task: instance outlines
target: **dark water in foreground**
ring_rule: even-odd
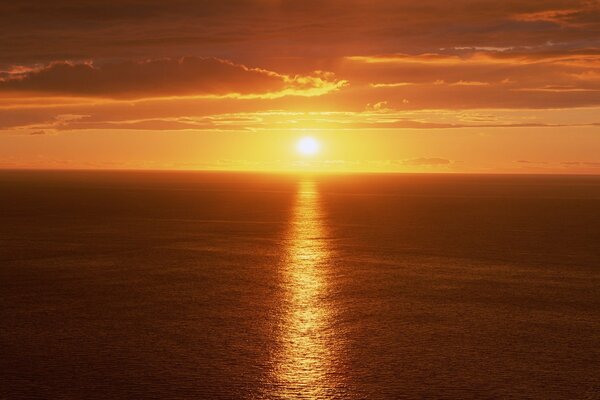
[[[0,172],[0,399],[40,398],[49,399],[326,399],[463,399],[486,398],[545,399],[600,399],[600,177],[456,176],[383,176],[303,177],[233,174],[152,173]]]

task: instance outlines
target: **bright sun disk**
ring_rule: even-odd
[[[297,142],[297,150],[300,154],[307,155],[314,155],[318,153],[320,149],[320,143],[315,139],[311,137],[304,137]]]

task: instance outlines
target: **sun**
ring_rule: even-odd
[[[314,155],[318,153],[320,149],[320,143],[315,139],[311,137],[304,137],[298,141],[296,146],[298,153],[309,156]]]

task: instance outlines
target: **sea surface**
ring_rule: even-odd
[[[0,399],[600,399],[600,176],[417,175],[284,175],[220,173],[0,171]]]

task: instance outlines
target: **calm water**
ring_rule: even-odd
[[[600,399],[600,177],[520,176],[378,176],[298,177],[242,174],[30,172],[0,172],[0,398],[81,399],[454,399],[496,398],[533,399]]]

